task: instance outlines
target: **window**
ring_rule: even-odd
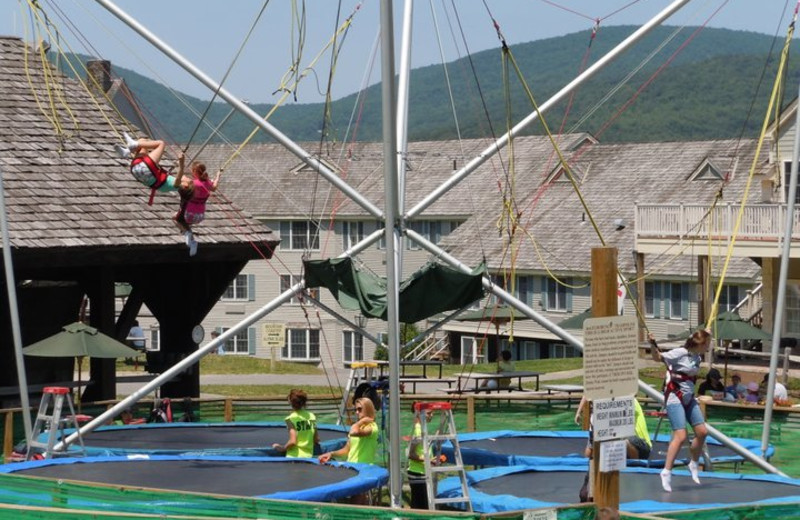
[[[408,224],[408,228],[412,230],[426,238],[430,239],[430,229],[428,221],[413,221]],[[406,248],[409,250],[420,250],[421,246],[414,240],[410,238],[406,240]]]
[[[519,276],[516,289],[518,299],[530,307],[532,305],[534,294],[533,277],[529,276]]]
[[[233,336],[226,340],[223,347],[226,354],[249,354],[251,348],[251,329],[244,329],[239,331]],[[231,328],[222,328],[222,332],[225,332]],[[254,343],[252,346],[254,349]]]
[[[568,294],[569,288],[565,285],[571,282],[565,279],[558,282],[551,278],[547,278],[547,287],[546,310],[555,311],[568,311]]]
[[[147,350],[157,351],[160,350],[160,329],[156,328],[151,328],[149,331],[149,336],[150,340],[148,345]]]
[[[221,300],[253,300],[255,295],[254,286],[254,275],[240,274],[233,279],[223,295]]]
[[[532,360],[540,358],[540,350],[537,342],[528,340],[524,340],[519,343],[518,358],[520,360]]]
[[[718,311],[719,313],[733,310],[739,303],[739,287],[737,286],[724,285],[720,294]]]
[[[787,286],[785,304],[785,316],[784,321],[785,325],[783,333],[786,336],[796,337],[800,336],[800,282],[796,281],[788,281]]]
[[[305,221],[290,221],[288,222],[281,222],[280,226],[281,240],[280,248],[286,250],[319,250],[319,228],[316,223]]]
[[[364,227],[363,222],[346,222],[342,222],[342,246],[344,252],[357,244],[364,239]]]
[[[788,204],[789,198],[790,176],[791,172],[791,168],[792,162],[787,160],[784,164],[784,199]],[[799,188],[795,195],[795,204],[800,203],[800,190]]]
[[[580,357],[580,353],[577,348],[571,345],[561,344],[551,344],[549,347],[549,358],[569,358]]]
[[[684,304],[687,300],[687,296],[682,283],[668,283],[669,292],[668,318],[673,319],[682,319],[683,316]]]
[[[293,275],[280,275],[280,294],[288,290],[303,279],[301,276]],[[307,294],[314,298],[318,298],[318,288],[313,288],[311,289],[306,289],[306,294]],[[299,305],[303,303],[296,293],[289,302],[290,305]]]
[[[286,342],[282,350],[282,358],[286,360],[319,360],[320,354],[319,329],[287,329]]]
[[[355,331],[343,331],[343,349],[344,363],[349,364],[355,361],[360,361],[364,359],[363,336]]]
[[[645,308],[645,317],[655,317],[655,284],[652,282],[645,282],[645,300],[644,304]]]

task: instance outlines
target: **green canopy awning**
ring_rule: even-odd
[[[482,298],[484,294],[482,279],[486,269],[484,263],[468,274],[435,263],[429,263],[399,285],[399,320],[404,323],[413,323],[445,311],[459,309]],[[326,287],[343,308],[360,312],[367,317],[387,320],[387,280],[368,271],[358,269],[349,257],[324,260],[304,261],[306,288]]]

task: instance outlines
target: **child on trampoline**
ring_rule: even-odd
[[[159,164],[165,148],[164,140],[134,139],[126,132],[122,133],[127,144],[123,145],[115,145],[115,149],[120,157],[124,159],[132,158],[130,165],[130,170],[133,176],[140,182],[151,189],[149,204],[151,205],[156,191],[165,192],[179,190],[183,173],[184,153],[179,154],[179,174],[171,175],[165,170]]]
[[[193,161],[190,167],[192,175],[191,179],[184,178],[178,191],[181,197],[180,207],[173,219],[185,236],[187,245],[190,249],[190,257],[195,255],[197,248],[197,243],[193,236],[192,225],[202,222],[205,217],[206,202],[212,192],[217,190],[223,169],[218,171],[213,181],[210,180],[204,163],[197,161]],[[183,163],[180,164],[179,179],[183,174]]]
[[[319,437],[316,425],[316,418],[314,414],[305,409],[307,402],[307,394],[302,389],[292,389],[288,396],[288,400],[293,410],[285,419],[289,434],[288,440],[285,444],[273,443],[272,448],[291,458],[309,458],[314,455],[315,447],[319,445]]]
[[[698,462],[707,434],[704,418],[695,397],[694,388],[702,357],[709,347],[711,336],[707,330],[700,330],[693,333],[687,340],[684,346],[667,352],[660,352],[653,335],[649,335],[653,360],[665,362],[667,369],[667,381],[665,385],[664,397],[667,415],[673,431],[667,452],[664,468],[661,473],[662,486],[666,492],[672,492],[671,483],[672,469],[679,450],[687,438],[686,422],[692,426],[695,436],[690,445],[691,459],[688,466],[693,481],[700,485]]]

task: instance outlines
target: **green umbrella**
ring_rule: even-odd
[[[23,351],[24,355],[43,357],[78,357],[79,385],[81,378],[81,361],[84,356],[95,358],[109,358],[134,357],[138,355],[137,351],[102,333],[97,329],[80,322],[76,322],[65,326],[61,332],[25,347]],[[80,395],[80,386],[77,393]]]
[[[738,313],[729,311],[720,313],[717,318],[711,325],[712,336],[718,339],[725,340],[771,340],[771,335],[760,328],[754,326],[746,322],[740,317]]]
[[[580,313],[560,321],[556,325],[564,329],[582,329],[585,320],[592,317],[592,311],[591,307]]]

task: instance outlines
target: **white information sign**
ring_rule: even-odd
[[[604,473],[623,470],[626,466],[626,441],[621,440],[619,441],[611,441],[600,444],[600,454],[599,471]]]
[[[592,414],[593,440],[598,442],[615,439],[624,439],[635,435],[634,400],[633,396],[612,399],[598,399],[593,401]]]
[[[263,347],[271,348],[282,348],[285,344],[285,325],[282,323],[264,323],[262,326],[262,336],[261,338]]]
[[[523,516],[523,520],[557,520],[557,511],[553,509],[549,509],[545,510],[532,510],[524,511]]]
[[[584,335],[584,395],[591,400],[630,395],[635,395],[638,389],[638,377],[637,358],[638,354],[637,335],[637,321],[635,316],[613,316],[615,317],[593,318],[585,320],[583,329]]]

